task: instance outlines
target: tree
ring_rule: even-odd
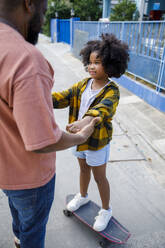
[[[70,17],[70,10],[71,8],[70,3],[64,0],[48,0],[48,8],[45,17],[45,22],[43,28],[43,33],[47,35],[48,36],[50,36],[50,22],[52,18],[56,18],[56,13],[58,13],[58,18],[63,19],[69,19]]]
[[[130,0],[120,0],[119,3],[120,4],[115,5],[115,6],[112,10],[112,12],[110,16],[110,20],[113,21],[129,21],[133,20],[138,19],[139,15],[138,11],[137,10],[136,3],[134,3]]]
[[[94,21],[98,21],[99,17],[100,19],[102,15],[102,10],[100,6],[100,0],[71,0],[72,2],[73,8],[75,12],[75,16],[80,18],[81,21],[85,21],[89,20]]]
[[[95,21],[99,19],[100,18],[102,14],[102,10],[100,7],[100,0],[52,0],[48,0],[48,9],[45,18],[45,23],[43,27],[43,33],[49,36],[50,36],[50,21],[52,18],[56,18],[56,14],[54,13],[58,13],[58,18],[61,19],[69,19],[71,16],[71,10],[73,7],[75,15],[74,16],[79,18],[84,21],[89,20]]]

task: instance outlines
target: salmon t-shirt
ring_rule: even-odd
[[[40,149],[57,142],[61,138],[62,132],[59,128],[54,119],[51,91],[53,84],[53,70],[47,61],[37,49],[37,48],[24,40],[23,36],[8,25],[0,23],[0,188],[13,190],[20,189],[26,189],[39,187],[49,182],[55,173],[55,165],[56,153],[38,154],[32,151]]]

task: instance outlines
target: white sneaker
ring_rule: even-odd
[[[107,226],[112,216],[112,208],[108,209],[110,210],[101,209],[98,213],[98,216],[95,217],[96,221],[94,223],[93,228],[94,230],[99,232],[104,230]]]
[[[66,207],[67,209],[67,210],[71,211],[75,211],[81,207],[83,205],[84,205],[89,202],[89,200],[87,196],[86,197],[82,197],[80,193],[76,194],[72,200],[68,203]]]
[[[20,240],[15,236],[14,238],[15,248],[20,248]]]

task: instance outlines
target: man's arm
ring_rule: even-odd
[[[78,145],[84,143],[91,135],[93,133],[95,124],[101,119],[99,117],[95,117],[89,124],[88,123],[85,127],[75,134],[71,134],[69,133],[63,132],[61,137],[59,141],[56,143],[43,148],[38,150],[34,150],[33,152],[38,153],[49,153],[51,152],[58,151],[66,149],[75,145]]]

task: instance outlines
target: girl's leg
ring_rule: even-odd
[[[80,193],[76,194],[72,200],[67,204],[67,209],[70,211],[74,211],[78,209],[83,205],[87,203],[89,200],[87,196],[87,192],[90,180],[91,175],[91,171],[90,167],[86,164],[86,161],[87,160],[78,158],[78,160],[80,167]]]
[[[97,184],[99,191],[102,203],[102,208],[107,210],[109,209],[110,193],[110,188],[109,183],[106,177],[106,164],[103,164],[103,165],[96,167],[92,167],[92,171],[94,176],[94,178]]]
[[[82,159],[78,158],[78,160],[80,167],[80,192],[82,197],[85,197],[87,193],[90,180],[91,176],[91,167],[87,164],[85,159]]]

